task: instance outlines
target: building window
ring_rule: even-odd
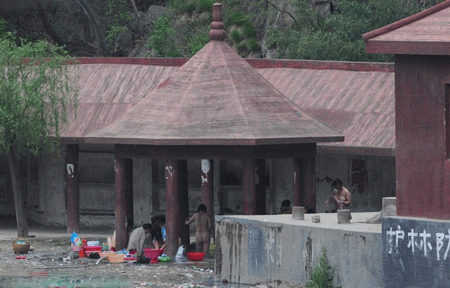
[[[78,164],[79,178],[79,183],[115,183],[115,173],[113,164],[114,162],[114,155],[109,153],[95,153],[83,152],[79,154]]]
[[[352,160],[351,175],[351,183],[352,187],[357,185],[357,192],[361,194],[365,193],[368,183],[368,173],[366,167],[366,161],[362,159],[354,159]]]
[[[243,176],[242,159],[228,159],[226,160],[221,160],[220,163],[220,185],[225,186],[242,186],[243,182]]]

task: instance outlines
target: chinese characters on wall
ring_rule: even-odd
[[[412,254],[417,253],[423,253],[423,256],[428,257],[436,257],[437,261],[443,260],[447,260],[450,249],[450,229],[446,231],[429,233],[426,229],[416,230],[412,228],[406,231],[402,229],[401,225],[397,225],[397,228],[390,227],[388,231],[386,231],[387,243],[387,247],[386,252],[389,254],[395,253],[398,249],[399,245],[405,245],[410,250]]]

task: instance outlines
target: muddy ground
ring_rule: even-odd
[[[180,264],[174,262],[150,264],[122,263],[109,263],[106,259],[97,264],[98,259],[82,258],[67,259],[70,254],[70,244],[69,239],[58,238],[42,239],[30,239],[34,250],[19,256],[25,256],[26,259],[17,259],[12,248],[12,241],[0,240],[0,287],[135,287],[197,287],[214,287],[214,263],[213,257],[208,257],[204,260],[199,262],[190,261]],[[221,288],[221,284],[215,286]],[[98,239],[102,241],[107,239]]]

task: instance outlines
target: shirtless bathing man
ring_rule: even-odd
[[[198,213],[194,214],[191,218],[186,220],[185,223],[187,225],[192,224],[190,223],[195,222],[196,226],[196,248],[197,252],[204,252],[206,256],[209,250],[211,229],[212,226],[210,217],[207,213],[207,207],[203,204],[198,205]]]
[[[351,199],[351,194],[347,188],[343,187],[343,181],[338,178],[336,178],[332,183],[331,185],[334,190],[333,191],[333,195],[329,197],[329,199],[325,202],[327,205],[332,204],[334,204],[336,210],[346,209],[350,209]]]

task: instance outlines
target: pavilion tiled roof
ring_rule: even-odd
[[[344,142],[318,143],[318,151],[335,153],[391,156],[395,155],[394,67],[392,64],[298,60],[246,59],[259,73],[282,93],[310,115],[346,136]],[[80,85],[78,117],[73,120],[62,135],[63,141],[70,143],[84,143],[86,135],[109,125],[128,111],[147,95],[178,70],[189,59],[159,58],[82,58],[75,68],[79,70],[79,81]]]
[[[91,143],[169,145],[238,145],[283,144],[343,141],[343,135],[333,130],[321,122],[312,118],[278,90],[258,73],[227,44],[222,41],[210,41],[207,45],[156,89],[152,91],[118,119],[106,127],[88,134],[85,141]]]
[[[97,64],[83,64],[75,65],[71,67],[78,80],[79,85],[78,98],[79,101],[76,118],[72,110],[69,116],[70,121],[67,126],[63,128],[60,135],[63,141],[69,143],[83,143],[87,134],[105,127],[112,123],[119,118],[139,102],[143,97],[156,88],[175,71],[179,69],[179,65],[174,66],[168,65],[132,65],[133,58],[127,58],[127,64],[116,64],[117,60],[124,60],[125,58],[87,58],[81,59],[81,63],[92,62],[96,60],[102,60]]]
[[[342,133],[336,132],[323,123],[311,117],[272,85],[226,43],[215,38],[210,34],[212,40],[193,57],[154,90],[150,92],[119,118],[107,126],[86,135],[86,142],[100,144],[135,144],[158,145],[258,145],[291,144],[344,141]]]
[[[406,54],[423,55],[450,55],[450,27],[449,23],[450,15],[450,1],[445,1],[428,9],[401,20],[367,33],[363,35],[363,39],[366,43],[366,52],[371,53]]]
[[[318,152],[388,156],[395,156],[395,97],[393,64],[328,62],[322,60],[319,64],[329,67],[317,69],[310,62],[308,69],[288,68],[272,68],[258,69],[258,71],[285,95],[310,115],[345,135],[345,141],[341,142],[322,143],[318,144]],[[356,71],[350,69],[352,64],[356,66]],[[337,65],[343,66],[339,69],[335,69]]]

